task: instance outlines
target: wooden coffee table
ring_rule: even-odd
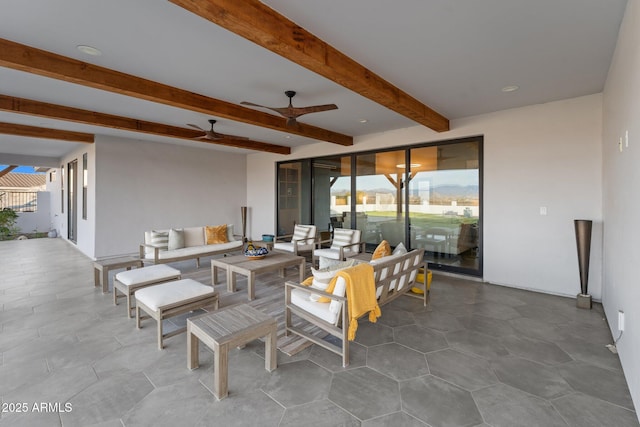
[[[214,351],[214,394],[218,400],[225,398],[228,394],[228,352],[231,348],[244,345],[253,340],[265,337],[265,369],[272,372],[277,366],[277,326],[276,319],[261,312],[246,304],[241,304],[193,318],[187,319],[187,364],[189,369],[199,368],[199,342],[201,341]]]
[[[284,269],[287,267],[298,266],[299,270],[299,279],[301,283],[304,279],[305,263],[305,257],[279,252],[273,252],[268,254],[265,258],[258,260],[252,260],[243,255],[232,256],[211,260],[212,272],[212,285],[218,284],[218,270],[222,269],[226,270],[227,276],[227,290],[230,292],[235,292],[236,286],[236,276],[239,274],[247,276],[248,298],[251,302],[255,297],[255,274],[278,270],[280,271],[280,276],[284,278]]]

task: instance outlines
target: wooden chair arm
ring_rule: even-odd
[[[140,259],[144,260],[145,259],[146,259],[145,253],[145,249],[148,248],[152,248],[154,251],[154,259],[157,263],[157,261],[159,257],[159,252],[160,248],[156,246],[149,244],[140,244]]]
[[[344,249],[348,247],[356,246],[356,245],[361,247],[359,252],[365,252],[366,242],[355,242],[357,243],[352,243],[340,246],[339,247],[341,260],[345,259],[344,253]]]
[[[289,234],[287,235],[275,236],[274,239],[274,243],[280,240],[284,241],[284,239],[291,238],[293,237],[293,234]]]

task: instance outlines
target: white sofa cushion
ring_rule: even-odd
[[[181,271],[163,264],[134,269],[117,273],[115,279],[119,282],[128,287],[132,285],[140,285],[148,283],[152,283],[170,279],[176,277],[180,277]]]
[[[135,292],[135,296],[136,300],[142,303],[151,309],[156,311],[161,307],[176,303],[201,296],[214,293],[214,288],[203,284],[191,279],[184,279],[146,287]]]
[[[225,243],[212,245],[207,245],[192,247],[187,247],[170,251],[160,251],[157,257],[161,260],[183,257],[195,256],[199,254],[206,254],[212,251],[231,251],[239,249],[243,246],[241,241],[234,241]],[[154,259],[152,254],[146,256],[146,258]]]

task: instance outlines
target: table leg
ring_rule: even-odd
[[[265,337],[265,369],[271,372],[277,368],[277,330],[275,326],[274,326],[270,333]]]
[[[254,299],[255,299],[255,274],[254,272],[250,272],[250,273],[247,277],[248,294],[248,298],[250,301]]]
[[[187,326],[187,359],[188,369],[195,369],[199,367],[199,338],[193,334],[192,335],[190,324],[188,321]]]
[[[299,283],[302,283],[304,280],[305,262],[306,261],[302,260],[299,266]]]
[[[232,270],[230,266],[229,266],[226,273],[227,275],[227,288],[228,292],[235,292],[236,288],[236,273]]]
[[[109,269],[105,267],[103,267],[102,272],[102,290],[103,294],[108,292],[109,280],[108,281],[109,273]]]
[[[94,287],[99,287],[100,285],[100,270],[99,268],[94,266]]]
[[[214,265],[212,265],[212,284],[214,285],[218,284],[218,267]]]
[[[221,346],[217,344],[214,347],[214,394],[217,399],[220,400],[228,396],[228,392],[228,346],[224,345]]]

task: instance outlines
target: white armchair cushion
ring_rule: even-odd
[[[336,325],[339,320],[343,302],[334,300],[329,303],[322,303],[311,300],[312,292],[306,291],[306,290],[294,289],[291,292],[291,303],[319,318],[329,323]],[[337,296],[344,297],[346,286],[345,281],[341,276],[337,280],[332,294]]]
[[[339,249],[340,247],[345,246],[351,243],[353,238],[354,230],[346,229],[338,229],[340,228],[334,230],[334,235],[331,247],[331,249]],[[345,251],[352,248],[348,247],[350,248],[345,248]]]
[[[301,240],[306,239],[309,235],[310,230],[308,227],[301,225],[295,225],[292,240]]]

